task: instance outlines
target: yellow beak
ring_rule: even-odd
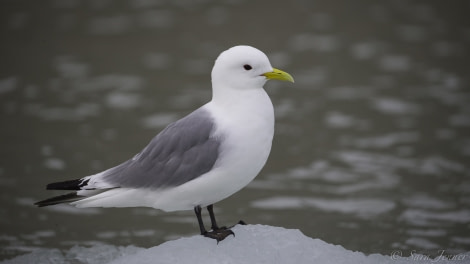
[[[262,74],[264,76],[269,80],[271,79],[275,80],[288,81],[294,83],[294,80],[292,76],[288,73],[278,69],[274,68],[273,67],[273,71]]]

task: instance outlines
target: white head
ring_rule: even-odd
[[[221,53],[215,62],[211,75],[212,79],[212,85],[214,89],[235,89],[239,90],[252,89],[261,89],[268,79],[274,79],[294,82],[293,79],[288,73],[275,69],[272,67],[268,58],[263,52],[253,47],[247,46],[235,46]]]

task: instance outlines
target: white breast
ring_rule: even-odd
[[[228,181],[232,181],[232,184],[241,188],[253,180],[265,164],[269,155],[271,148],[274,131],[274,113],[272,103],[263,89],[252,91],[252,96],[245,96],[248,100],[241,102],[235,107],[229,107],[225,106],[221,109],[214,111],[218,129],[216,135],[219,134],[223,137],[223,142],[221,146],[221,159],[217,161],[214,167],[221,167],[233,174]]]

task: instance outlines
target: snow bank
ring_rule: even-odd
[[[332,264],[351,263],[361,263],[365,264],[388,263],[398,264],[405,263],[470,263],[470,253],[457,255],[454,260],[448,260],[443,257],[438,257],[432,260],[425,256],[415,254],[407,257],[400,257],[398,253],[391,256],[375,254],[367,256],[362,253],[347,250],[340,246],[332,245],[318,239],[313,239],[305,236],[300,231],[261,225],[248,225],[246,226],[237,226],[232,230],[236,233],[236,237],[229,237],[218,244],[213,240],[198,235],[167,242],[153,248],[145,249],[134,247],[117,247],[106,245],[99,245],[87,248],[77,246],[64,253],[57,250],[48,250],[44,249],[33,252],[2,263],[4,264],[29,263],[55,264],[62,263],[96,264],[100,263],[119,264],[169,263],[173,264],[198,263],[210,264],[215,263],[312,263]]]

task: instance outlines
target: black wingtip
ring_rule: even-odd
[[[80,190],[82,186],[86,185],[88,181],[84,181],[83,179],[77,179],[75,180],[71,180],[59,182],[51,183],[46,186],[46,189],[51,190]]]
[[[85,196],[77,195],[77,192],[74,192],[63,195],[57,196],[44,200],[34,203],[35,206],[41,207],[59,204],[64,203],[68,203],[80,200],[85,198]]]

